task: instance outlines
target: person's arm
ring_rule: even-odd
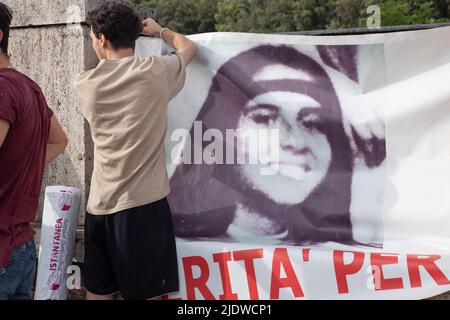
[[[47,148],[45,164],[47,165],[53,161],[62,153],[63,153],[67,146],[69,141],[64,131],[55,116],[51,116],[51,124]]]
[[[174,32],[170,30],[165,30],[162,34],[163,39],[176,49],[177,53],[182,56],[187,66],[192,61],[197,53],[197,47],[195,43],[186,37],[178,33]],[[151,18],[149,18],[143,21],[144,32],[159,38],[161,32],[163,28]]]
[[[10,127],[10,123],[7,121],[1,118],[0,119],[0,148],[1,148],[3,144],[8,133]]]

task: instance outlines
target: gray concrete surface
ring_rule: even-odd
[[[83,190],[86,180],[90,179],[89,174],[85,169],[85,162],[92,158],[92,151],[86,148],[85,137],[85,120],[78,110],[79,101],[71,85],[74,78],[77,74],[97,64],[95,59],[87,59],[87,27],[81,27],[77,29],[70,29],[60,26],[55,27],[35,28],[12,30],[10,53],[13,65],[19,70],[28,75],[40,85],[46,97],[49,106],[54,112],[69,136],[70,143],[65,153],[56,160],[48,169],[45,174],[44,185],[62,185],[78,187]],[[80,222],[83,222],[84,214],[80,214]],[[42,210],[40,205],[38,220],[39,221]],[[85,193],[83,193],[83,205],[85,201]]]
[[[87,13],[98,4],[102,2],[102,0],[3,0],[1,1],[12,8],[14,12],[14,20],[11,25],[14,27],[52,25],[72,23],[82,23],[86,21]],[[141,18],[149,17],[153,16],[153,10],[148,8],[136,5],[133,5]]]

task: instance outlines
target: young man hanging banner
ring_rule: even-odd
[[[176,233],[180,268],[180,292],[169,295],[169,299],[417,299],[433,296],[450,290],[450,92],[448,79],[450,70],[450,27],[429,30],[344,36],[265,35],[230,33],[216,33],[191,36],[199,48],[198,58],[189,66],[187,87],[170,103],[166,150],[171,187],[169,199]],[[148,39],[140,39],[136,54],[143,55],[153,43]]]

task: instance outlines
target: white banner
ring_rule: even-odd
[[[450,27],[429,30],[346,36],[317,36],[216,33],[190,36],[199,45],[199,57],[189,66],[185,89],[170,103],[166,153],[171,182],[170,202],[178,243],[181,292],[169,298],[198,299],[419,299],[433,296],[450,290],[450,93],[449,85],[450,51]],[[138,41],[137,54],[145,56],[152,43],[147,38]]]

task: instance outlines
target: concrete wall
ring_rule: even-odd
[[[14,16],[13,27],[28,26],[37,26],[46,25],[65,24],[69,22],[82,23],[86,21],[87,13],[104,0],[3,0],[2,2],[6,4],[15,11]],[[131,4],[142,18],[153,16],[153,10],[140,6]]]

